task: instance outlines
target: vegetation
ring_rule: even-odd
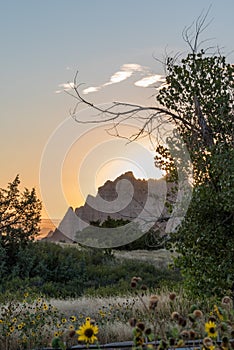
[[[161,235],[159,230],[152,228],[147,232],[143,234],[137,239],[130,243],[117,247],[118,250],[125,250],[129,251],[136,250],[154,250],[163,248],[165,245],[165,239],[166,238]],[[129,220],[119,219],[114,219],[109,216],[108,216],[106,220],[104,220],[101,224],[100,220],[90,222],[90,225],[98,227],[109,228],[114,228],[123,226],[129,223],[130,222]]]
[[[156,288],[150,291],[139,277],[133,277],[131,281],[131,289],[125,298],[118,297],[106,298],[83,297],[78,299],[68,300],[48,300],[42,297],[35,297],[27,292],[21,295],[20,302],[13,298],[4,304],[0,305],[0,348],[6,350],[23,350],[51,346],[56,349],[68,349],[78,344],[86,344],[87,348],[92,343],[105,344],[115,342],[132,341],[133,349],[143,350],[145,344],[151,342],[151,348],[154,344],[157,349],[167,349],[173,347],[185,347],[187,343],[196,347],[202,347],[207,350],[220,349],[232,350],[233,346],[233,328],[234,316],[231,300],[227,295],[220,300],[215,299],[208,301],[190,299],[181,291],[177,293],[165,289],[158,294]]]
[[[180,273],[176,270],[166,267],[158,266],[145,262],[134,260],[117,259],[113,255],[107,254],[103,251],[98,249],[76,249],[75,246],[61,246],[55,243],[43,242],[36,242],[30,243],[25,247],[21,247],[18,252],[16,262],[10,273],[3,274],[0,285],[1,293],[10,293],[17,294],[28,289],[37,293],[41,293],[49,297],[63,298],[80,296],[84,294],[89,295],[116,295],[127,294],[129,287],[129,276],[141,274],[150,287],[168,284],[176,284],[181,278]]]
[[[150,107],[118,102],[103,109],[88,101],[80,94],[76,76],[74,80],[74,96],[78,103],[82,103],[96,110],[99,116],[105,114],[103,121],[99,118],[84,122],[98,123],[112,120],[114,126],[111,130],[116,130],[116,137],[121,136],[120,124],[135,118],[143,123],[138,132],[128,137],[132,142],[139,137],[149,136],[151,141],[155,138],[160,141],[160,132],[165,124],[169,122],[174,124],[176,132],[162,143],[156,145],[156,151],[155,164],[167,172],[169,179],[180,183],[181,179],[187,177],[189,170],[189,158],[184,156],[187,150],[190,157],[193,169],[193,196],[189,208],[180,228],[175,232],[171,232],[171,243],[179,254],[176,263],[183,273],[186,288],[195,295],[217,295],[225,291],[231,293],[234,289],[234,267],[232,263],[234,251],[234,149],[234,66],[226,62],[226,57],[220,54],[220,50],[207,49],[202,47],[206,41],[200,41],[200,36],[206,27],[207,13],[200,15],[194,24],[184,30],[183,37],[191,52],[186,56],[166,57],[165,63],[166,79],[165,85],[155,95],[156,105]],[[74,120],[81,122],[74,109]]]
[[[190,153],[194,171],[194,192],[190,207],[180,229],[172,235],[178,254],[177,266],[181,268],[184,276],[186,285],[193,293],[210,295],[223,293],[224,290],[228,291],[234,284],[234,268],[232,262],[232,258],[234,251],[234,238],[232,233],[234,229],[234,138],[234,102],[233,98],[234,88],[233,78],[234,67],[226,62],[225,57],[218,55],[208,57],[201,51],[190,54],[178,64],[172,64],[168,61],[168,74],[167,78],[168,87],[161,90],[158,97],[159,101],[173,112],[181,114],[187,123],[177,126]]]
[[[13,182],[9,183],[6,189],[0,189],[0,265],[0,276],[1,280],[5,276],[12,273],[16,266],[19,253],[36,237],[40,230],[39,226],[40,220],[41,202],[37,199],[35,189],[29,191],[26,187],[22,193],[19,190],[20,181],[17,175]]]

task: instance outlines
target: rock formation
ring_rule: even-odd
[[[157,180],[153,179],[146,180],[136,179],[130,170],[113,181],[108,181],[102,186],[98,188],[98,192],[96,196],[88,196],[84,205],[74,210],[70,207],[58,227],[51,236],[46,239],[55,241],[56,237],[66,241],[66,236],[70,242],[76,240],[76,234],[89,226],[90,222],[99,220],[101,222],[105,221],[108,217],[115,219],[121,219],[133,221],[145,232],[153,226],[161,216],[166,214],[165,203],[168,190],[168,185],[164,179]]]

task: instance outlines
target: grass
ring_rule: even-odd
[[[75,332],[85,321],[87,316],[95,321],[99,328],[98,339],[100,344],[115,342],[130,341],[134,339],[139,322],[143,324],[145,328],[151,329],[151,339],[168,339],[172,337],[181,342],[185,334],[188,335],[190,330],[196,331],[198,337],[204,336],[204,326],[207,319],[211,316],[210,309],[217,323],[224,324],[224,320],[229,325],[234,323],[234,315],[231,311],[231,304],[222,306],[224,308],[214,312],[214,301],[203,302],[196,300],[189,300],[182,290],[176,293],[172,293],[167,289],[146,291],[144,287],[138,288],[134,286],[131,293],[123,297],[112,297],[108,298],[94,297],[83,297],[75,299],[65,300],[52,299],[48,300],[32,300],[29,295],[22,303],[9,303],[1,306],[0,319],[0,349],[5,350],[28,349],[50,346],[54,337],[60,338],[70,346],[77,344],[77,336]],[[193,314],[194,309],[198,309],[202,306],[203,311],[198,320]],[[176,311],[183,323],[173,320],[172,316]],[[135,319],[135,329],[130,324],[129,319]],[[152,309],[152,302],[156,297],[157,302]],[[225,307],[229,307],[226,314],[222,311]],[[71,315],[76,320],[71,323]],[[19,324],[24,326],[19,331]],[[221,321],[220,315],[224,315]]]
[[[150,250],[134,250],[130,251],[122,250],[124,251],[118,250],[114,250],[113,253],[115,257],[121,260],[126,259],[136,260],[141,261],[147,262],[159,268],[166,268],[173,260],[173,256],[175,256],[175,253],[171,253],[171,252],[165,249],[159,249],[154,251]]]

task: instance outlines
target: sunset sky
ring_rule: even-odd
[[[44,208],[42,213],[43,217],[62,218],[68,206],[77,207],[83,203],[88,193],[95,194],[96,189],[108,179],[113,179],[125,171],[133,170],[137,177],[160,177],[160,172],[154,168],[153,151],[147,143],[137,143],[127,146],[124,141],[109,136],[101,126],[90,125],[83,127],[70,118],[68,111],[74,107],[74,100],[62,90],[70,88],[67,83],[72,81],[77,70],[79,82],[85,83],[81,89],[87,98],[96,103],[102,104],[114,101],[123,101],[150,105],[154,103],[154,85],[163,83],[163,67],[154,57],[163,58],[165,51],[169,53],[186,52],[187,48],[181,36],[184,27],[191,24],[203,10],[211,6],[209,18],[213,20],[204,34],[204,38],[212,38],[211,44],[220,46],[230,62],[234,62],[234,0],[170,0],[166,1],[152,0],[0,0],[1,90],[0,119],[1,145],[0,160],[1,164],[0,187],[4,187],[19,173],[22,187],[36,187],[38,196],[43,200]],[[80,113],[84,119],[90,117],[90,111],[85,110]],[[130,124],[127,128],[134,130],[134,125]]]

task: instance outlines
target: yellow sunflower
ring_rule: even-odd
[[[205,324],[205,330],[207,333],[208,337],[215,338],[216,338],[218,334],[217,331],[217,327],[215,323],[211,321],[210,321],[206,323]]]
[[[78,340],[78,341],[82,341],[88,344],[90,343],[94,343],[97,339],[96,335],[98,334],[98,326],[92,323],[90,319],[91,318],[86,318],[86,322],[82,325],[79,328],[76,332],[79,335]]]

